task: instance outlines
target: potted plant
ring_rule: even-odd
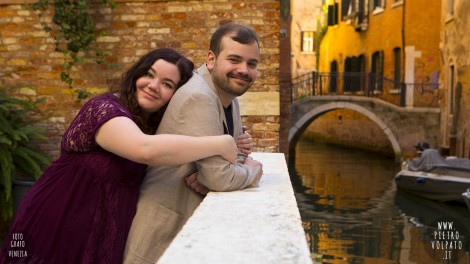
[[[27,96],[22,96],[18,92],[24,89],[32,89],[27,87],[13,86],[8,87],[0,85],[0,205],[2,218],[7,223],[12,219],[14,211],[13,187],[15,182],[21,183],[21,179],[30,179],[34,181],[38,179],[42,172],[42,166],[49,164],[50,158],[36,146],[35,141],[38,139],[45,139],[44,131],[45,127],[40,125],[40,121],[44,120],[46,117],[38,107],[44,99],[33,99]]]

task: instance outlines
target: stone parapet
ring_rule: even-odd
[[[230,192],[210,192],[157,263],[170,263],[294,263],[299,264],[312,262],[301,220],[290,179],[284,155],[280,153],[262,153],[258,152],[252,154],[253,158],[262,162],[264,173],[258,187]]]

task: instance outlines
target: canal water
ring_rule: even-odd
[[[399,170],[399,165],[391,158],[364,151],[344,148],[316,142],[302,137],[296,147],[295,155],[289,163],[289,169],[304,228],[314,263],[424,263],[470,263],[469,251],[470,213],[465,204],[455,203],[451,204],[432,201],[397,191],[393,177]],[[444,229],[443,224],[453,227]]]

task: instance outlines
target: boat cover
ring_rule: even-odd
[[[421,157],[415,158],[408,162],[408,169],[412,171],[423,171],[428,172],[436,168],[444,168],[462,170],[466,170],[470,171],[470,159],[454,158],[450,158],[446,159],[435,149],[427,149],[422,152]]]

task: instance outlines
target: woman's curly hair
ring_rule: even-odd
[[[135,97],[136,91],[136,80],[147,74],[150,68],[157,60],[162,59],[177,66],[181,76],[179,83],[177,84],[177,88],[181,87],[184,84],[192,77],[194,66],[193,62],[188,59],[178,52],[172,49],[166,48],[160,48],[152,51],[143,56],[129,69],[123,74],[120,86],[120,91],[119,100],[132,114],[136,123],[143,132],[147,134],[154,134],[156,131],[163,115],[166,109],[166,105],[161,109],[153,114],[147,119],[144,118],[144,114]]]

